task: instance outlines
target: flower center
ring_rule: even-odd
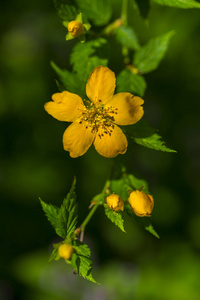
[[[106,134],[110,135],[111,137],[111,134],[114,128],[114,124],[113,124],[115,120],[113,115],[116,114],[118,109],[111,106],[109,107],[104,108],[104,105],[101,104],[101,100],[98,100],[99,103],[95,105],[95,104],[90,102],[90,104],[86,107],[82,113],[79,123],[82,124],[84,121],[86,129],[90,129],[92,133],[98,133],[98,134],[100,138]]]

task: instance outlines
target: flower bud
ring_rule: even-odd
[[[84,27],[82,23],[78,21],[72,21],[70,22],[69,22],[68,26],[68,30],[69,32],[74,38],[82,34],[84,30]]]
[[[108,204],[109,208],[115,211],[116,211],[116,212],[121,210],[122,212],[124,209],[124,202],[120,196],[116,194],[112,194],[106,198],[107,206]]]
[[[150,216],[153,209],[154,203],[153,197],[151,195],[147,194],[142,191],[138,190],[132,192],[131,193],[128,199],[131,207],[133,211],[137,216],[142,217],[146,216]]]
[[[58,250],[60,257],[64,258],[66,260],[70,259],[72,255],[73,251],[73,247],[69,244],[62,244],[59,248]]]

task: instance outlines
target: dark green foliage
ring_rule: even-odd
[[[57,10],[59,16],[65,21],[71,21],[75,19],[77,14],[77,10],[75,6],[74,5],[74,1],[72,0],[54,0],[54,3]]]

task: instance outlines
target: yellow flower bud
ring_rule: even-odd
[[[74,38],[82,34],[84,30],[84,27],[82,23],[78,21],[72,21],[70,22],[69,22],[68,26],[68,30],[69,32]]]
[[[69,244],[64,244],[60,246],[58,250],[60,257],[61,257],[67,260],[71,258],[73,251],[73,247]]]
[[[147,194],[142,191],[138,190],[132,192],[131,193],[128,200],[133,211],[137,216],[142,217],[146,216],[150,216],[153,209],[154,203],[153,197],[151,195]]]
[[[107,206],[108,204],[109,208],[115,211],[116,211],[116,212],[121,210],[122,212],[124,209],[124,202],[120,196],[116,194],[112,194],[106,198]]]

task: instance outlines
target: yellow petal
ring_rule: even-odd
[[[142,98],[135,96],[129,93],[117,93],[119,94],[115,94],[105,105],[105,109],[112,106],[113,110],[114,113],[110,113],[110,115],[114,117],[114,123],[118,124],[119,125],[129,125],[134,124],[141,119],[144,113],[142,105],[144,102]]]
[[[94,138],[95,138],[95,134],[91,132],[90,128],[86,128],[86,127],[83,121],[80,125],[78,121],[77,119],[77,121],[68,126],[68,127],[65,131],[63,137],[63,145],[65,150],[70,152],[70,156],[74,158],[82,155],[85,154],[93,142]]]
[[[103,133],[103,131],[99,131],[95,138],[94,145],[97,152],[101,155],[108,158],[112,157],[116,157],[119,154],[123,154],[126,152],[128,143],[126,137],[118,126],[114,125],[114,129],[112,129],[111,135]]]
[[[86,93],[88,97],[93,103],[100,104],[104,104],[105,103],[113,96],[115,88],[115,81],[116,83],[115,75],[109,68],[101,66],[97,66],[91,73],[87,82],[86,89]]]
[[[47,112],[55,118],[61,121],[63,121],[72,122],[78,118],[84,109],[84,105],[82,99],[77,95],[76,94],[65,91],[61,93],[56,93],[52,95],[52,100],[54,101],[47,102],[44,107]]]

